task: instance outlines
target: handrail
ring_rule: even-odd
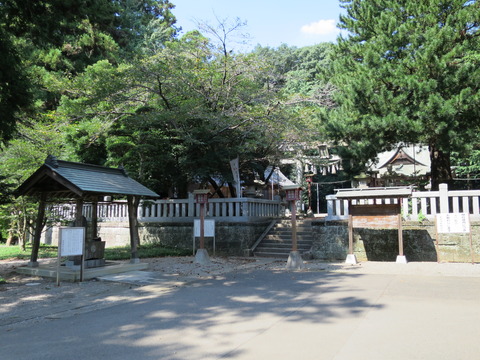
[[[254,254],[253,253],[260,243],[274,226],[275,226],[277,222],[276,218],[275,220],[272,220],[271,222],[265,230],[259,237],[253,245],[249,250],[250,254]]]

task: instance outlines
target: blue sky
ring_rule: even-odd
[[[257,44],[264,46],[277,47],[283,43],[293,46],[301,47],[329,41],[334,41],[340,32],[336,27],[341,10],[338,0],[296,0],[292,1],[276,0],[170,0],[175,6],[173,13],[177,19],[177,25],[182,27],[182,33],[195,29],[196,21],[206,21],[213,25],[217,23],[215,17],[232,21],[238,17],[248,23],[243,32],[250,34],[251,48]]]

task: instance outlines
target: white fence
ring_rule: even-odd
[[[279,217],[283,215],[283,210],[280,202],[276,201],[252,198],[225,198],[223,199],[210,199],[206,207],[206,217],[220,221],[243,222],[274,218]],[[194,203],[193,197],[188,199],[173,199],[167,200],[145,201],[140,204],[139,209],[138,220],[142,222],[173,222],[192,221],[200,216],[200,205]],[[113,202],[104,202],[98,203],[98,217],[99,221],[128,221],[128,213],[126,201],[117,201]],[[53,213],[60,218],[67,219],[74,219],[76,211],[76,204],[64,204],[55,206]],[[91,219],[92,215],[92,204],[84,204],[83,213],[87,219]]]
[[[402,213],[404,218],[410,220],[421,220],[424,218],[433,220],[438,213],[466,213],[470,214],[472,220],[480,220],[480,208],[479,204],[480,190],[457,190],[449,191],[446,184],[440,184],[439,191],[413,192],[411,198],[402,199]],[[348,219],[348,201],[343,199],[337,199],[335,194],[326,196],[327,204],[327,214],[326,221]],[[397,203],[399,199],[377,199],[375,203]],[[373,204],[374,200],[370,199],[369,202]],[[368,203],[364,201],[361,203]]]

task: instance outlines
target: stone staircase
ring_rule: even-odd
[[[253,253],[255,257],[264,257],[283,258],[287,259],[292,248],[292,235],[291,220],[283,220],[274,225],[254,250]],[[297,219],[296,223],[297,227],[297,243],[298,251],[302,254],[310,250],[313,242],[313,238],[311,226],[311,221]]]

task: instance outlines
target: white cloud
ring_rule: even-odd
[[[336,21],[333,19],[322,20],[324,19],[305,25],[301,27],[301,32],[306,34],[317,35],[327,35],[336,34],[341,31],[336,27]]]

